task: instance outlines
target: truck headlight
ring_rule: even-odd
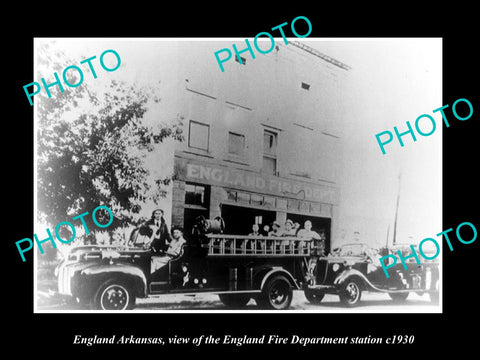
[[[335,263],[334,265],[333,263],[332,269],[334,272],[338,271],[338,270],[340,267],[341,266],[337,263]]]

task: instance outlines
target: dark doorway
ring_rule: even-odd
[[[228,205],[222,205],[221,210],[222,217],[225,222],[225,234],[243,235],[247,235],[252,232],[252,225],[256,222],[260,224],[260,229],[262,229],[263,225],[270,224],[275,220],[276,216],[275,211],[271,211]]]
[[[316,217],[312,216],[303,215],[288,213],[287,215],[287,219],[291,219],[294,223],[297,222],[300,224],[300,229],[304,228],[304,222],[309,219],[312,223],[312,230],[318,233],[321,237],[325,239],[325,254],[328,254],[330,250],[330,245],[331,241],[330,237],[331,227],[331,219],[329,218]]]

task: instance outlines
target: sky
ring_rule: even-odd
[[[400,172],[401,176],[397,234],[397,242],[418,242],[427,237],[431,237],[443,230],[441,226],[442,203],[441,198],[442,181],[441,153],[442,123],[438,114],[433,114],[432,110],[442,106],[442,41],[438,38],[323,39],[319,38],[306,38],[301,41],[314,48],[345,63],[351,67],[344,78],[343,115],[342,158],[340,184],[341,193],[340,204],[336,212],[332,233],[338,243],[351,241],[355,231],[360,232],[359,239],[373,245],[384,245],[388,231],[391,242]],[[115,76],[122,80],[143,83],[153,83],[162,78],[175,76],[175,65],[167,61],[175,46],[152,46],[152,39],[67,39],[63,38],[56,41],[72,58],[99,55],[106,49],[113,48],[122,55],[123,73],[110,73],[103,80],[101,76],[94,80],[96,87]],[[407,136],[403,137],[406,146],[401,147],[396,139],[386,146],[387,155],[382,155],[374,135],[387,130],[392,132],[395,125],[401,131],[406,131],[406,120],[414,126],[415,119],[422,114],[429,114],[437,120],[437,129],[431,136],[423,137],[418,135],[415,143]],[[421,124],[421,129],[429,129],[430,124]],[[169,64],[167,68],[158,64]]]
[[[442,197],[442,118],[431,111],[442,106],[442,39],[382,39],[323,41],[317,45],[318,49],[351,66],[346,81],[346,94],[347,124],[344,140],[342,199],[340,207],[340,230],[345,229],[345,242],[349,240],[353,231],[359,231],[361,241],[377,242],[386,238],[387,230],[392,240],[396,198],[400,186],[400,193],[397,228],[397,242],[418,242],[427,237],[432,237],[441,231]],[[407,130],[406,120],[410,122],[413,128],[418,115],[429,114],[435,118],[437,126],[435,132],[429,137],[416,136],[418,141],[414,142],[408,135],[403,137],[406,146],[401,147],[397,140],[385,146],[386,154],[382,155],[374,135],[387,130],[392,132],[395,125],[401,132]],[[427,122],[419,122],[420,127],[425,133],[432,126]]]

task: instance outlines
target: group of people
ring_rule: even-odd
[[[163,210],[157,209],[152,212],[151,218],[138,228],[139,234],[144,236],[147,240],[144,244],[145,247],[150,247],[153,253],[151,264],[151,272],[153,273],[167,264],[173,258],[178,256],[181,252],[183,245],[187,243],[183,236],[183,230],[178,227],[174,227],[170,233],[163,217]],[[271,237],[292,237],[304,239],[297,244],[300,248],[304,246],[312,240],[323,243],[323,239],[316,231],[312,230],[312,223],[309,219],[304,222],[304,227],[300,229],[300,223],[287,219],[282,229],[278,221],[274,221],[271,226],[265,225],[260,233],[260,224],[252,224],[252,231],[248,236]],[[280,246],[287,246],[291,244],[287,238],[285,241],[280,242]]]
[[[303,241],[298,242],[297,246],[301,249],[304,248],[308,241],[315,240],[315,245],[320,247],[322,250],[325,247],[324,240],[316,231],[312,230],[312,223],[309,219],[304,222],[304,228],[300,228],[300,224],[289,219],[286,219],[283,230],[279,222],[275,221],[271,224],[271,231],[269,225],[265,225],[261,233],[259,224],[252,224],[252,231],[248,236],[271,237],[293,237],[303,239]],[[283,248],[294,245],[288,240],[280,242],[279,246]]]
[[[280,224],[276,221],[273,222],[271,226],[271,231],[269,225],[265,225],[261,233],[259,224],[252,224],[252,232],[248,235],[253,236],[260,236],[289,237],[296,237],[309,240],[321,240],[320,235],[316,232],[312,230],[312,224],[310,220],[306,220],[304,223],[304,228],[300,229],[300,224],[289,219],[287,219],[285,223],[283,230]]]

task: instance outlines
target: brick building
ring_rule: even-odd
[[[240,50],[245,43],[237,39],[230,41],[199,41],[179,42],[174,49],[179,61],[172,70],[178,82],[175,86],[175,103],[183,117],[185,141],[176,145],[174,152],[174,178],[172,194],[171,225],[183,226],[187,235],[191,230],[195,218],[201,214],[210,219],[221,215],[226,223],[226,234],[249,234],[253,223],[270,224],[276,219],[282,226],[287,218],[302,224],[308,219],[312,221],[313,229],[325,236],[328,249],[339,201],[338,168],[341,155],[342,119],[342,87],[348,72],[348,66],[317,51],[309,42],[284,44],[279,42],[271,53],[251,58],[248,52],[242,54],[243,65],[234,60],[224,63],[225,73],[220,71],[213,54],[218,49],[230,47],[234,42]]]

